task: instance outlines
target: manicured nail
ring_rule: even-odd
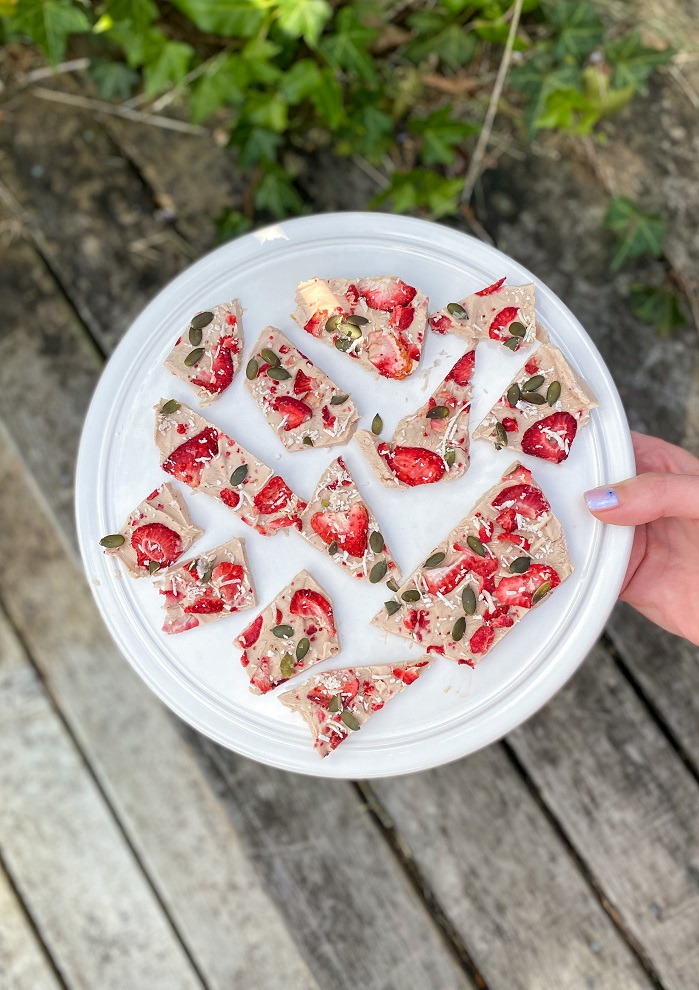
[[[611,488],[601,487],[585,492],[584,497],[589,510],[595,512],[613,508],[619,505],[619,501],[616,492]]]

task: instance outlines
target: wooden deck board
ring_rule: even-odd
[[[22,902],[17,898],[6,873],[0,867],[0,990],[62,990],[60,982],[46,956],[44,950],[27,918]],[[2,661],[0,661],[0,671],[2,671]]]

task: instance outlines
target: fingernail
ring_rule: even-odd
[[[584,496],[588,509],[594,512],[613,508],[619,505],[619,501],[616,492],[611,488],[602,487],[585,492]]]

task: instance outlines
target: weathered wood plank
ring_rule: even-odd
[[[699,791],[693,778],[656,725],[646,715],[643,706],[610,658],[598,648],[562,693],[530,722],[507,737],[572,843],[602,887],[628,929],[643,948],[666,990],[686,990],[696,982],[699,960]]]
[[[4,871],[0,868],[0,990],[61,990],[61,986],[16,896]],[[0,659],[0,670],[3,663]]]
[[[524,783],[518,778],[502,747],[496,746],[463,760],[429,772],[405,778],[381,779],[371,783],[371,790],[388,813],[402,841],[407,844],[419,870],[459,931],[467,936],[473,957],[488,986],[520,990],[588,990],[623,990],[653,985],[582,876]]]
[[[191,990],[202,987],[112,816],[4,618],[0,619],[0,848],[52,954],[71,987],[119,990],[129,986]]]
[[[184,941],[212,990],[226,990],[233,984],[254,982],[255,987],[276,988],[281,967],[288,987],[313,990],[317,985],[279,917],[273,899],[263,890],[235,832],[166,711],[129,668],[106,633],[75,560],[68,555],[40,500],[27,484],[21,462],[10,450],[0,429],[0,475],[3,479],[3,498],[0,507],[0,554],[17,562],[12,574],[0,579],[0,595],[101,784]]]

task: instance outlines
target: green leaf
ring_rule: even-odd
[[[288,122],[288,106],[281,93],[270,92],[268,93],[251,93],[245,107],[245,115],[247,119],[253,126],[281,134],[286,130]]]
[[[254,198],[256,208],[267,211],[277,218],[282,219],[291,214],[297,214],[302,212],[304,208],[304,203],[287,173],[280,166],[267,172],[264,176],[256,189]]]
[[[132,68],[137,68],[147,63],[152,63],[156,61],[168,40],[159,29],[152,27],[146,29],[140,33],[134,32],[128,22],[119,22],[105,32],[105,37],[111,42],[119,46],[124,52],[128,65]]]
[[[407,46],[405,52],[406,57],[417,63],[422,61],[431,55],[436,55],[446,65],[453,69],[457,69],[471,60],[476,52],[477,41],[473,33],[468,33],[459,23],[451,23],[442,15],[436,12],[422,11],[412,16],[408,21],[419,37]]]
[[[376,77],[373,58],[367,50],[378,35],[378,30],[365,26],[358,18],[352,7],[342,7],[338,12],[336,19],[336,33],[323,37],[320,42],[320,51],[331,65],[353,72],[368,82],[374,82]]]
[[[122,62],[113,61],[106,59],[92,59],[88,74],[97,87],[100,98],[107,101],[129,99],[140,79],[139,74]]]
[[[591,65],[582,70],[581,74],[585,95],[595,109],[599,117],[608,116],[624,108],[632,98],[634,94],[634,88],[631,84],[618,89],[610,87],[608,75],[599,67]]]
[[[142,30],[159,17],[158,6],[151,0],[108,0],[101,13],[110,17],[113,22],[128,22],[134,30]]]
[[[514,68],[510,74],[510,83],[513,87],[527,93],[529,97],[524,113],[524,123],[527,134],[531,137],[537,127],[537,121],[544,115],[550,95],[556,91],[571,88],[580,89],[581,75],[577,65],[571,64],[555,67],[552,58],[546,53],[538,53],[522,66]]]
[[[189,103],[191,115],[194,122],[198,123],[206,119],[221,106],[233,106],[241,104],[245,98],[245,89],[249,80],[249,74],[244,60],[239,56],[231,54],[215,60],[201,77],[193,83],[189,93]]]
[[[349,116],[351,127],[349,136],[340,143],[341,154],[360,154],[376,164],[395,143],[394,130],[394,122],[390,116],[371,103],[365,105],[352,107]]]
[[[647,213],[631,200],[622,196],[617,196],[611,200],[605,219],[605,226],[616,234],[619,242],[612,256],[610,264],[612,270],[618,270],[630,259],[649,255],[657,258],[662,254],[664,237],[666,232],[667,220],[659,215]]]
[[[553,54],[560,59],[570,56],[579,63],[587,56],[603,41],[603,24],[591,3],[574,0],[550,0],[543,7],[547,20],[558,30],[554,37]]]
[[[82,33],[90,30],[90,24],[84,12],[68,0],[18,0],[15,10],[13,26],[16,31],[28,35],[34,43],[43,50],[52,64],[57,64],[64,57],[67,39],[72,33]]]
[[[265,19],[267,6],[253,0],[171,0],[172,4],[190,18],[200,30],[229,37],[251,38],[259,31]]]
[[[147,97],[151,97],[171,86],[181,81],[186,74],[192,57],[194,53],[192,47],[185,43],[176,41],[166,41],[157,58],[152,62],[147,63],[144,68],[144,92]]]
[[[258,127],[251,127],[247,124],[242,124],[234,128],[231,133],[231,143],[239,148],[238,163],[242,169],[257,165],[270,165],[276,163],[278,150],[283,143],[283,139],[280,134]]]
[[[476,126],[466,122],[458,121],[452,117],[450,107],[446,106],[434,111],[425,118],[413,118],[409,120],[409,128],[412,133],[422,138],[421,159],[425,165],[436,164],[452,165],[455,160],[456,156],[455,149],[464,139],[478,130]]]
[[[430,169],[417,168],[407,172],[395,172],[391,177],[391,185],[371,202],[372,209],[390,201],[396,212],[403,213],[415,210],[419,210],[434,219],[457,213],[459,208],[459,197],[463,183],[462,178],[450,179],[442,176]]]
[[[279,0],[278,26],[283,32],[294,38],[303,38],[310,47],[316,46],[326,24],[332,16],[332,7],[324,0]]]
[[[535,120],[534,125],[537,129],[558,129],[572,134],[583,135],[589,134],[600,116],[588,97],[573,87],[554,91],[548,96],[544,112]]]
[[[676,293],[670,289],[654,287],[650,285],[634,284],[630,286],[630,307],[633,314],[640,320],[656,327],[659,333],[664,336],[670,335],[675,328],[686,324],[686,320],[680,300]]]
[[[310,94],[315,110],[331,130],[335,131],[345,121],[345,113],[342,88],[331,70],[326,67],[321,70],[321,79],[319,87]]]
[[[282,73],[279,67],[272,62],[282,51],[281,47],[266,39],[256,39],[249,40],[241,52],[241,56],[244,60],[252,80],[265,84],[275,83]]]
[[[608,43],[604,49],[606,59],[613,67],[613,85],[617,88],[632,86],[637,92],[646,92],[645,82],[658,66],[666,63],[672,59],[674,51],[670,48],[661,51],[643,46],[639,33],[634,33]]]
[[[293,64],[289,70],[283,74],[280,83],[280,90],[289,105],[295,105],[312,96],[315,91],[323,86],[323,78],[316,62],[311,59],[301,59]]]

